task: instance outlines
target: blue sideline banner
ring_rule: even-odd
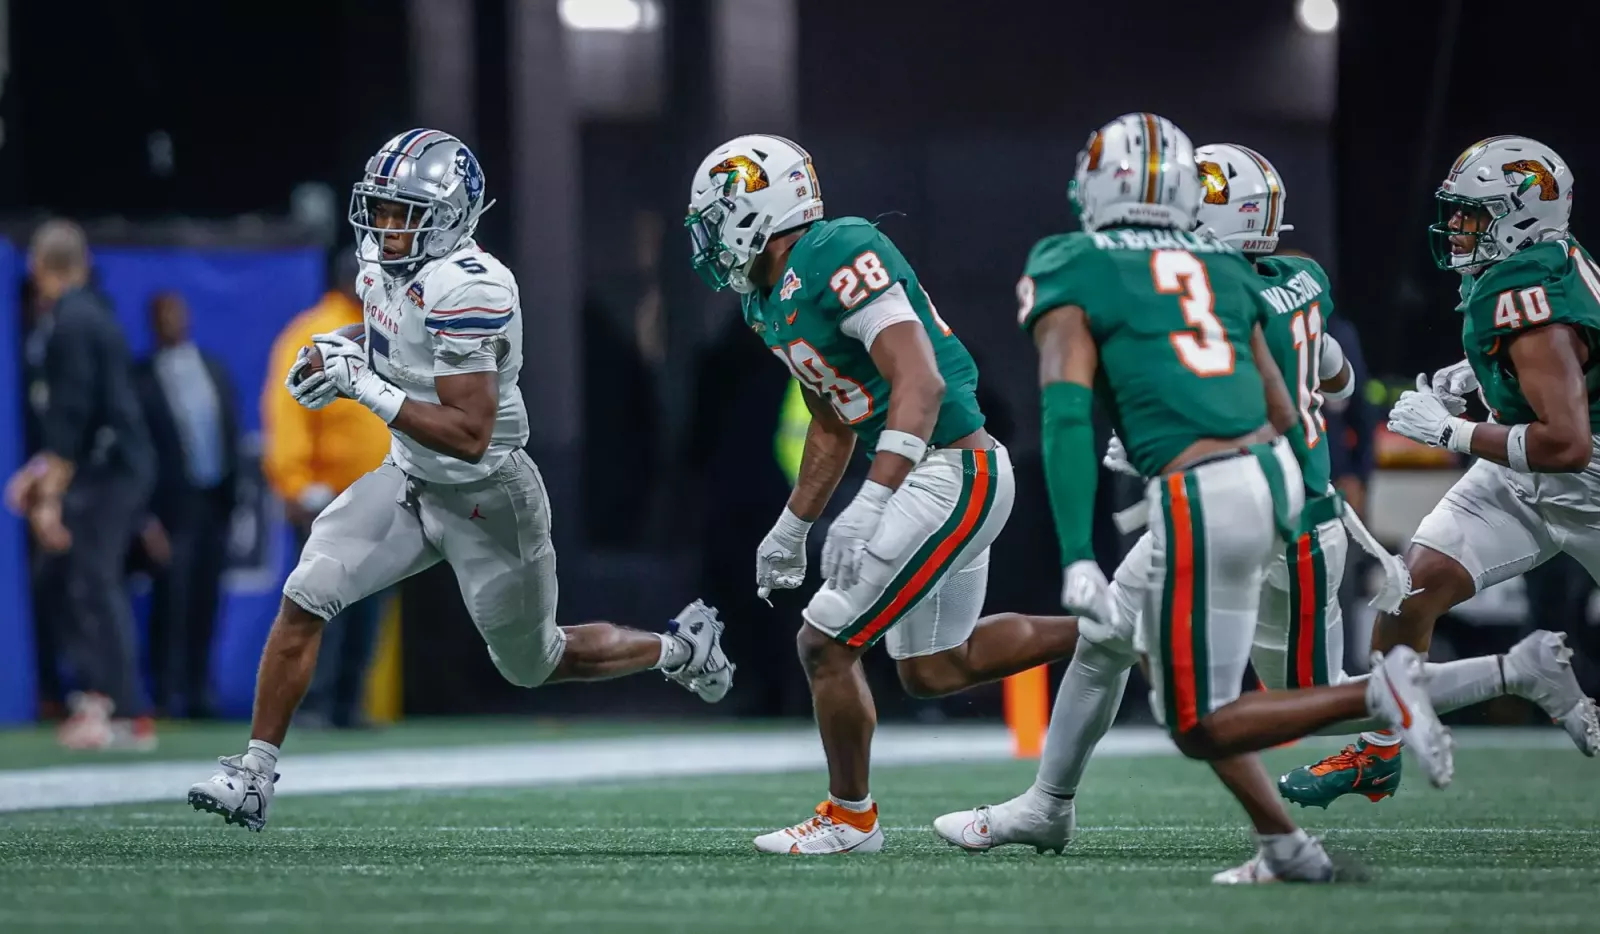
[[[298,249],[264,251],[118,247],[95,249],[96,280],[113,305],[136,359],[149,354],[153,345],[147,310],[153,296],[169,290],[182,294],[190,307],[192,339],[226,366],[238,392],[240,427],[246,436],[241,468],[242,507],[235,513],[228,574],[212,650],[212,687],[218,712],[227,716],[247,716],[251,705],[255,671],[293,553],[293,541],[277,503],[261,480],[258,456],[261,394],[268,385],[267,363],[272,341],[293,316],[316,302],[324,290],[324,262],[320,250]],[[5,594],[0,621],[0,722],[13,722],[34,716],[33,655],[24,566],[25,544],[19,525],[8,517],[0,528],[0,593]],[[22,400],[17,397],[20,326],[6,331],[7,348],[0,358],[0,465],[9,471],[20,459]],[[0,316],[16,323],[17,278],[22,274],[21,258],[10,249],[0,256]]]

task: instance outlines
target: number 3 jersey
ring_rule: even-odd
[[[1259,294],[1262,282],[1245,258],[1228,246],[1187,233],[1143,228],[1116,228],[1093,233],[1077,232],[1047,237],[1033,248],[1018,286],[1019,322],[1026,331],[1047,312],[1068,305],[1083,308],[1099,354],[1095,391],[1128,451],[1131,464],[1144,476],[1156,476],[1189,445],[1203,438],[1229,439],[1246,435],[1267,423],[1264,389],[1249,346],[1253,327],[1265,323],[1269,308]]]
[[[397,430],[392,433],[391,457],[406,474],[431,482],[459,485],[492,475],[512,452],[521,448],[529,438],[527,415],[517,382],[522,362],[522,327],[517,286],[510,269],[469,239],[451,255],[425,264],[413,278],[391,277],[376,263],[363,263],[357,275],[357,293],[363,303],[369,363],[377,373],[403,390],[408,398],[437,404],[436,379],[450,375],[489,372],[496,373],[498,405],[490,444],[483,458],[474,464],[429,449]]]
[[[744,320],[804,385],[829,402],[843,421],[853,428],[871,458],[890,409],[890,386],[870,357],[869,348],[883,328],[914,317],[927,332],[946,390],[929,444],[937,446],[958,440],[985,424],[976,399],[978,372],[970,354],[943,321],[904,256],[875,225],[859,217],[817,221],[793,244],[786,267],[770,292],[743,295]]]
[[[1536,244],[1492,265],[1474,277],[1463,277],[1459,309],[1463,314],[1463,347],[1479,383],[1486,404],[1499,424],[1530,424],[1538,419],[1522,391],[1509,355],[1509,341],[1522,331],[1551,322],[1571,325],[1590,352],[1585,374],[1592,423],[1600,429],[1600,330],[1600,269],[1576,241],[1570,238]]]

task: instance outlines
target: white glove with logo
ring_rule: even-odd
[[[311,348],[302,346],[295,361],[286,375],[285,384],[291,396],[297,403],[310,410],[315,410],[325,407],[337,398],[335,387],[327,378],[325,371],[311,372],[309,359]]]
[[[1431,446],[1445,448],[1462,453],[1470,452],[1471,422],[1452,415],[1445,401],[1433,393],[1425,375],[1418,374],[1416,391],[1404,391],[1390,412],[1388,426],[1391,431],[1418,442]]]
[[[1079,632],[1092,641],[1103,641],[1114,634],[1114,610],[1110,596],[1109,583],[1095,560],[1084,559],[1073,562],[1064,570],[1061,597],[1062,606],[1070,614],[1080,618]]]
[[[1103,466],[1113,472],[1136,478],[1142,478],[1141,474],[1131,465],[1125,447],[1120,438],[1113,432],[1110,438],[1106,453],[1102,460]]]
[[[368,363],[364,349],[354,341],[338,333],[313,335],[313,341],[323,356],[324,367],[323,372],[339,395],[355,400],[370,409],[387,423],[392,422],[397,415],[405,399],[404,393],[372,370]]]
[[[775,525],[759,544],[756,559],[757,598],[768,601],[773,589],[789,590],[800,587],[804,581],[807,569],[806,540],[812,523],[800,518],[786,507]]]
[[[881,523],[884,511],[893,491],[882,484],[867,479],[855,498],[832,522],[827,535],[822,555],[822,575],[838,589],[848,589],[858,581],[861,563],[868,544],[875,536]]]
[[[1443,401],[1450,415],[1460,415],[1466,408],[1466,395],[1479,389],[1479,383],[1468,361],[1463,360],[1455,364],[1437,371],[1433,374],[1430,385],[1432,393]]]

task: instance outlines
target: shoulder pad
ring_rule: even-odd
[[[424,311],[428,330],[457,337],[490,335],[504,330],[518,311],[518,297],[515,283],[508,269],[490,254],[474,249],[461,251],[440,262],[434,271],[408,286],[407,298]]]

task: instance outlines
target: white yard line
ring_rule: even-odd
[[[280,764],[279,795],[546,785],[630,779],[789,772],[823,768],[825,764],[815,730],[799,727],[790,730],[544,742],[510,745],[289,755]],[[183,802],[188,786],[210,775],[215,764],[203,761],[70,766],[0,772],[0,812],[160,801]],[[942,727],[884,727],[874,739],[873,758],[876,765],[909,765],[946,762],[1005,760],[1011,756],[1011,740],[1004,728]],[[1172,754],[1172,743],[1157,730],[1113,730],[1096,753],[1111,756]]]
[[[559,740],[520,744],[286,755],[276,793],[284,795],[575,784],[615,780],[793,772],[826,767],[815,730],[799,726],[789,729],[585,740]],[[0,770],[0,812],[160,801],[182,802],[188,786],[212,773],[211,761],[168,761]],[[997,726],[944,726],[886,726],[877,731],[873,751],[874,764],[886,766],[1007,760],[1012,755],[1009,732]],[[1519,730],[1457,730],[1461,748],[1572,748],[1564,733],[1556,729]],[[1175,755],[1171,741],[1154,727],[1112,729],[1095,752],[1102,756]],[[1304,744],[1310,753],[1320,752],[1328,741],[1314,740]]]

